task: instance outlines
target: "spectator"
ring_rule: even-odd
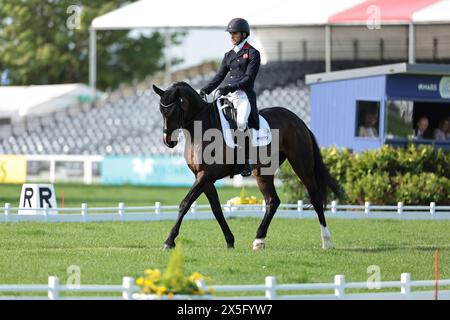
[[[437,127],[434,131],[434,139],[439,140],[450,140],[450,119],[448,118],[444,118],[440,120],[438,128]]]
[[[367,112],[364,116],[364,124],[359,127],[359,132],[358,136],[363,137],[378,137],[378,131],[376,127],[377,122],[377,118],[376,114],[371,112]]]
[[[415,138],[418,139],[432,139],[432,136],[428,128],[429,126],[429,121],[427,117],[425,116],[421,116],[417,122],[417,128],[415,134]]]

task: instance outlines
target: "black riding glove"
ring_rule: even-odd
[[[199,93],[202,98],[203,99],[205,100],[207,95],[209,94],[205,88],[202,88]]]
[[[219,91],[220,95],[224,96],[231,92],[232,91],[230,86],[226,86],[219,88]]]

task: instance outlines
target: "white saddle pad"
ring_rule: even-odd
[[[259,119],[260,129],[258,130],[251,128],[252,146],[255,147],[265,146],[271,143],[272,137],[271,131],[269,125],[264,117],[259,114]],[[230,127],[229,123],[225,118],[221,109],[220,99],[218,99],[216,104],[220,116],[220,120],[225,142],[228,147],[234,148],[238,145],[234,144],[232,130]]]

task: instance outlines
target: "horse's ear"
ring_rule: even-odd
[[[164,93],[165,91],[159,88],[155,85],[153,83],[153,88],[154,92],[160,96],[161,97]]]

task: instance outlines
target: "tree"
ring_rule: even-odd
[[[18,85],[88,82],[89,38],[89,26],[94,18],[130,2],[126,0],[24,0],[20,1],[0,0],[0,71],[7,67],[10,72],[11,84]],[[158,32],[136,38],[129,38],[129,31],[99,31],[97,35],[97,69],[98,73],[97,84],[98,89],[112,89],[123,83],[128,83],[135,79],[139,80],[155,72],[164,68],[163,54],[164,42],[164,35]],[[176,32],[170,36],[176,44],[182,34]]]

